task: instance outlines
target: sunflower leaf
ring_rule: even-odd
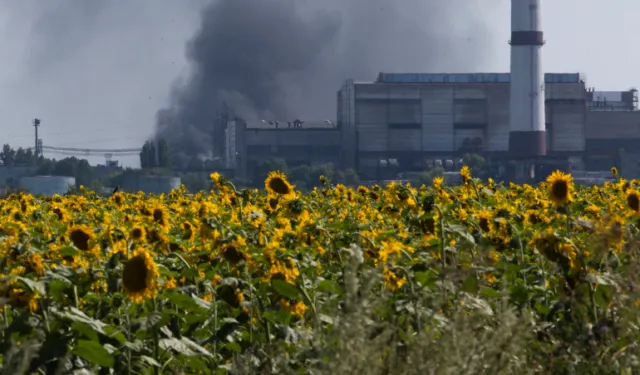
[[[99,343],[95,341],[83,340],[79,340],[77,346],[73,349],[73,353],[93,364],[98,365],[104,367],[112,368],[114,365],[114,359],[112,355]]]
[[[282,296],[292,300],[300,300],[300,293],[296,286],[287,282],[280,280],[276,279],[271,282],[272,287],[276,290],[276,292]]]

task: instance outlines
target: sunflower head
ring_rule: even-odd
[[[271,194],[287,197],[290,197],[294,195],[294,186],[289,183],[286,177],[282,172],[278,171],[274,171],[269,173],[269,174],[265,181],[265,189]]]
[[[611,170],[611,172],[614,177],[618,176],[618,169],[616,167],[612,167]]]
[[[195,236],[195,230],[193,224],[187,221],[186,221],[181,224],[181,225],[183,232],[183,239],[188,240],[192,240]]]
[[[153,219],[157,224],[163,228],[167,228],[169,224],[169,216],[165,207],[158,205],[154,207],[153,207],[151,211]]]
[[[563,205],[571,201],[572,197],[573,184],[573,180],[570,174],[566,174],[560,171],[555,171],[548,177],[546,181],[548,185],[548,192],[549,198],[556,206]]]
[[[467,167],[466,165],[461,168],[460,173],[462,179],[464,183],[466,183],[470,181],[471,177],[471,172],[468,166]]]
[[[67,231],[67,235],[69,239],[73,244],[77,248],[82,251],[86,251],[90,250],[91,246],[91,242],[94,238],[93,232],[87,227],[83,225],[74,225]]]
[[[125,198],[123,193],[121,192],[117,192],[113,195],[112,195],[110,199],[118,206],[120,206],[125,202]]]
[[[139,226],[136,226],[131,230],[130,235],[131,239],[136,240],[141,240],[145,237],[146,233],[145,229],[143,227]]]
[[[627,204],[628,207],[633,211],[637,213],[640,213],[640,197],[639,193],[635,190],[630,190],[627,194],[626,198]]]
[[[129,298],[136,302],[140,302],[147,298],[153,298],[157,293],[157,282],[159,275],[157,266],[149,252],[143,249],[139,249],[134,252],[132,257],[128,259],[123,268],[122,283],[125,292]]]

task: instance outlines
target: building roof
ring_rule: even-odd
[[[376,83],[510,83],[510,73],[443,73],[439,74],[427,73],[379,73]],[[545,83],[579,83],[585,81],[585,77],[579,73],[545,73]]]
[[[303,122],[300,129],[330,129],[335,128],[335,121],[326,121],[301,120]],[[246,121],[246,129],[276,129],[275,121],[259,120],[257,121]],[[290,129],[287,121],[291,121],[291,129],[294,129],[293,124],[293,120],[283,120],[278,121],[278,129]]]

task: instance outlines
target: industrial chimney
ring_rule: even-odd
[[[510,102],[510,120],[509,153],[514,158],[530,158],[546,155],[545,108],[545,100],[544,75],[541,59],[541,50],[544,43],[543,34],[541,30],[541,15],[540,0],[511,0],[511,31]]]

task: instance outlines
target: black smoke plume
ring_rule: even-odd
[[[379,71],[398,72],[445,72],[478,70],[488,63],[492,52],[488,48],[489,30],[477,12],[490,1],[484,0],[214,0],[202,10],[200,26],[195,35],[187,44],[186,53],[191,71],[190,76],[175,85],[170,106],[157,112],[156,135],[168,140],[174,154],[192,157],[210,156],[213,145],[213,125],[223,102],[237,115],[246,119],[288,120],[295,118],[310,120],[335,119],[336,92],[345,78],[373,80]]]

